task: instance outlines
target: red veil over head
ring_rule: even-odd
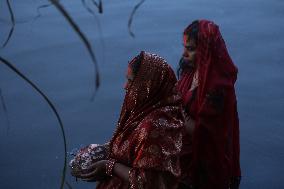
[[[119,121],[117,130],[124,129],[131,123],[136,121],[140,121],[146,115],[153,111],[161,108],[166,106],[177,107],[181,106],[181,100],[177,93],[175,87],[177,80],[172,68],[168,65],[164,59],[157,55],[149,53],[142,51],[140,54],[131,61],[130,60],[129,66],[131,67],[137,59],[140,59],[140,63],[138,71],[134,78],[133,83],[127,91],[125,97]]]
[[[155,188],[172,189],[177,187],[178,181],[181,171],[180,172],[179,155],[181,150],[183,125],[184,118],[182,113],[181,100],[175,89],[177,80],[173,71],[163,58],[153,54],[141,52],[140,55],[130,62],[131,67],[138,58],[140,61],[139,69],[126,93],[117,128],[110,143],[110,157],[127,166],[132,167],[129,176],[129,184],[114,176],[106,180],[101,182],[97,188],[130,188],[143,188],[148,189]]]
[[[232,61],[229,55],[224,41],[217,25],[210,21],[204,20],[198,20],[198,26],[197,47],[196,52],[195,63],[196,67],[190,70],[184,69],[182,72],[181,78],[178,83],[178,89],[182,95],[184,105],[188,104],[189,98],[187,98],[192,81],[193,73],[197,68],[198,76],[198,85],[196,97],[195,128],[193,135],[193,142],[191,166],[190,174],[192,182],[200,189],[227,189],[231,178],[237,176],[241,175],[239,160],[239,125],[237,109],[237,104],[234,87],[237,77],[238,70]]]

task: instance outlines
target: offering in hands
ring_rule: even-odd
[[[75,176],[82,173],[86,173],[87,170],[91,164],[101,160],[103,160],[107,158],[107,145],[91,144],[87,146],[80,149],[76,154],[74,158],[70,161],[69,165],[71,169],[71,173],[74,177]]]

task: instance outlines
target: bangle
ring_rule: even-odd
[[[106,164],[106,174],[110,176],[113,176],[113,172],[114,166],[116,162],[116,161],[117,160],[113,159],[110,158]]]

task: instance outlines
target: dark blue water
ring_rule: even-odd
[[[93,66],[85,48],[62,16],[52,6],[41,10],[42,17],[34,21],[37,14],[37,7],[48,2],[37,0],[13,0],[11,3],[15,13],[16,23],[14,34],[6,48],[0,50],[0,55],[11,61],[46,93],[55,104],[64,122],[69,151],[83,144],[102,143],[108,140],[111,136],[118,118],[124,93],[123,88],[125,71],[128,61],[142,49],[161,55],[175,68],[182,51],[182,31],[192,21],[199,18],[211,19],[218,23],[232,58],[239,69],[239,78],[236,86],[238,98],[241,136],[241,161],[243,176],[241,189],[284,189],[284,137],[284,91],[283,87],[284,77],[283,55],[284,47],[284,0],[241,0],[237,1],[217,0],[177,0],[148,0],[138,11],[134,19],[133,30],[136,35],[135,39],[130,37],[127,30],[127,20],[133,7],[139,1],[123,0],[104,0],[104,13],[95,17],[86,11],[79,0],[75,1],[62,0],[64,5],[91,41],[99,63],[102,83],[94,102],[90,101],[93,89]],[[59,189],[63,160],[63,142],[57,121],[49,107],[37,93],[25,82],[4,66],[0,64],[0,86],[7,108],[7,113],[0,107],[0,189]],[[0,43],[4,42],[11,26],[5,0],[0,0]],[[94,189],[94,183],[76,182],[68,173],[67,180],[74,189]],[[104,36],[99,34],[98,19]]]

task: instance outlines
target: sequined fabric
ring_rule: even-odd
[[[237,69],[230,57],[224,41],[217,25],[211,21],[201,20],[198,23],[198,37],[195,61],[196,66],[194,70],[184,70],[182,74],[181,78],[178,82],[178,89],[183,99],[183,104],[187,104],[188,98],[186,98],[190,92],[190,90],[193,80],[193,71],[198,73],[198,81],[197,94],[195,100],[196,108],[190,113],[195,115],[195,129],[193,134],[193,138],[187,138],[192,141],[192,152],[191,157],[185,158],[183,164],[190,165],[187,169],[183,171],[189,178],[187,179],[199,189],[229,189],[230,179],[241,175],[239,156],[240,151],[239,140],[239,124],[236,99],[234,85],[237,78]],[[193,110],[189,107],[184,108]]]
[[[101,160],[106,159],[108,151],[107,146],[107,145],[90,144],[90,145],[84,147],[79,150],[76,154],[74,158],[70,161],[69,165],[72,173],[75,175],[78,173],[84,173],[91,164]]]
[[[129,175],[129,183],[124,183],[118,177],[114,176],[100,183],[97,188],[102,189],[111,188],[118,189],[122,188],[143,189],[173,189],[177,187],[178,178],[180,175],[179,154],[181,150],[182,143],[183,117],[181,109],[181,99],[177,95],[175,90],[176,78],[173,71],[169,66],[164,59],[156,55],[144,52],[141,52],[142,59],[141,64],[132,84],[126,94],[117,128],[110,143],[110,157],[115,159],[121,163],[131,167]]]

